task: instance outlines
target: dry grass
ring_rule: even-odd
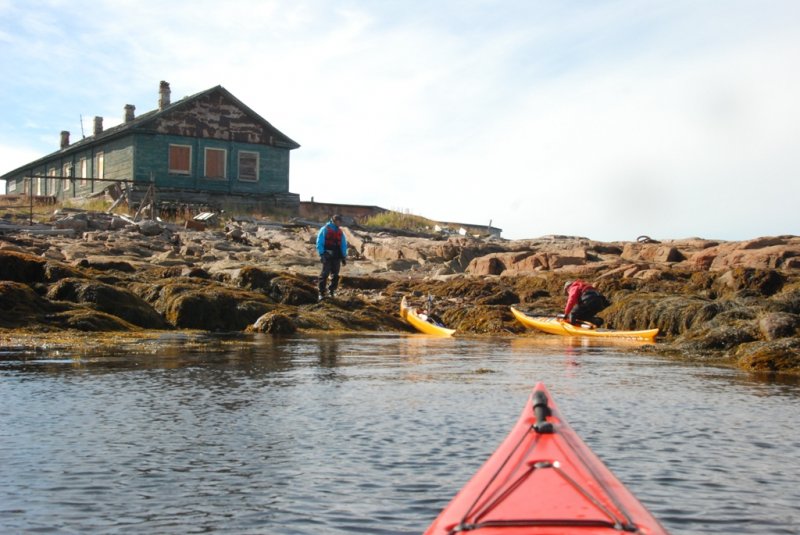
[[[363,221],[363,225],[367,227],[376,227],[391,228],[419,232],[428,232],[432,231],[436,223],[434,221],[408,213],[404,213],[393,211],[387,211],[370,217]]]
[[[14,195],[0,195],[0,218],[9,221],[15,222],[32,220],[39,221],[49,218],[57,207],[53,202],[51,197],[34,197],[32,202],[30,196]]]

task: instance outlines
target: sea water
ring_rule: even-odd
[[[573,429],[672,533],[800,533],[800,434],[797,429],[800,387],[796,380],[771,378],[633,352],[629,348],[551,336],[441,339],[420,335],[302,336],[280,339],[260,336],[198,339],[172,335],[112,354],[93,352],[26,352],[0,347],[0,533],[145,533],[420,534],[502,440],[517,419],[535,383],[543,381]]]

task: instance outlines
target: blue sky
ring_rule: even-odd
[[[531,238],[551,234],[577,235],[605,241],[632,240],[643,234],[659,239],[698,237],[731,240],[800,232],[800,2],[793,0],[657,0],[575,1],[531,0],[291,0],[165,1],[0,0],[0,175],[58,148],[60,130],[70,130],[73,141],[91,132],[93,116],[103,116],[106,129],[122,121],[124,104],[135,104],[137,115],[156,108],[160,80],[170,82],[173,101],[220,84],[302,146],[292,153],[290,188],[304,200],[375,205],[446,221],[489,224],[503,229],[504,238]]]

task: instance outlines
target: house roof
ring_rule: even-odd
[[[88,136],[63,148],[17,168],[0,176],[0,180],[29,168],[36,167],[58,157],[63,157],[75,152],[79,152],[88,148],[137,131],[147,131],[149,126],[158,119],[170,113],[185,107],[203,98],[216,92],[231,100],[256,122],[261,124],[275,139],[275,145],[284,148],[291,150],[299,148],[299,144],[281,132],[270,123],[237,98],[220,84],[216,86],[176,101],[161,109],[152,110],[139,115],[133,119],[102,131],[96,135]]]

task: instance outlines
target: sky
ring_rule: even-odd
[[[122,122],[125,104],[134,104],[138,115],[157,108],[159,81],[169,81],[174,101],[220,84],[302,147],[291,152],[290,190],[304,201],[373,205],[439,220],[501,227],[503,238],[524,239],[556,234],[606,241],[634,240],[641,235],[663,240],[696,237],[730,241],[800,232],[800,0],[181,0],[0,0],[0,175],[58,149],[60,131],[69,130],[73,141],[91,133],[93,116],[103,116],[105,129]]]

